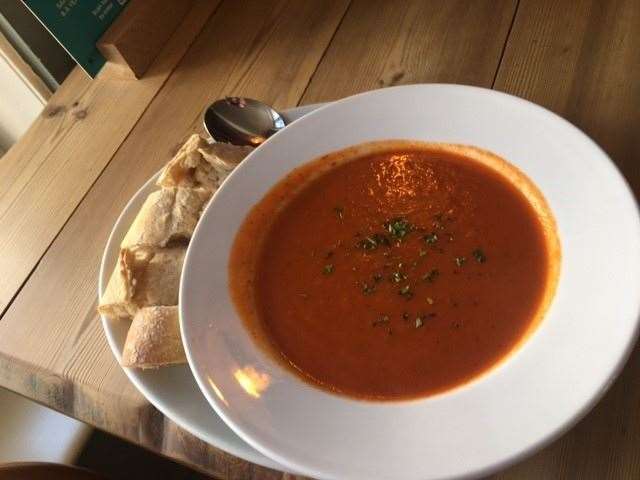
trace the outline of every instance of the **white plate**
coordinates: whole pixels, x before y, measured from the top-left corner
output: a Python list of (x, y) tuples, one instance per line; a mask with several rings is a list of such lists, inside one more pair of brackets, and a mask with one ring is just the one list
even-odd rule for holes
[[(268, 467), (281, 470), (285, 468), (256, 451), (239, 438), (213, 411), (198, 388), (187, 364), (149, 371), (124, 368), (125, 373), (136, 387), (150, 403), (178, 425), (192, 434), (216, 447), (243, 459)], [(149, 193), (157, 189), (155, 182), (158, 175), (156, 174), (132, 197), (114, 225), (103, 254), (99, 277), (99, 295), (101, 296), (105, 289), (119, 253), (119, 246), (133, 220)], [(116, 358), (120, 360), (128, 328), (127, 322), (113, 321), (101, 316), (104, 330), (110, 346)], [(290, 123), (316, 108), (320, 105), (309, 105), (285, 111), (284, 115)]]
[[(232, 173), (206, 209), (189, 246), (182, 278), (180, 296), (182, 332), (190, 365), (201, 389), (218, 414), (250, 445), (288, 468), (316, 478), (339, 479), (430, 479), (485, 475), (533, 452), (568, 428), (594, 405), (620, 370), (636, 338), (640, 298), (640, 224), (636, 205), (627, 185), (606, 155), (584, 134), (564, 120), (539, 106), (495, 91), (455, 85), (413, 85), (375, 91), (341, 100), (311, 113), (273, 137), (255, 151)], [(501, 365), (474, 382), (445, 394), (414, 401), (390, 403), (363, 402), (329, 394), (299, 380), (256, 347), (238, 317), (227, 290), (228, 255), (236, 232), (251, 206), (291, 169), (322, 154), (362, 142), (391, 138), (402, 138), (474, 145), (493, 151), (521, 168), (541, 189), (556, 217), (562, 249), (562, 263), (557, 293), (544, 320), (522, 347)], [(238, 371), (249, 366), (270, 385), (259, 394)]]

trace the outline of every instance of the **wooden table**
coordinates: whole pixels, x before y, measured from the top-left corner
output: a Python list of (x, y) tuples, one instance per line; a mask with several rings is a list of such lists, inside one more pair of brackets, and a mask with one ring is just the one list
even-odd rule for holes
[[(275, 479), (289, 476), (246, 463), (209, 446), (187, 434), (151, 407), (127, 380), (108, 347), (95, 311), (99, 260), (110, 229), (128, 199), (192, 131), (198, 130), (204, 107), (212, 100), (229, 94), (259, 98), (280, 108), (335, 99), (372, 88), (419, 82), (452, 82), (493, 88), (526, 98), (557, 112), (587, 132), (611, 155), (638, 195), (640, 185), (640, 0), (555, 0), (401, 1), (381, 0), (198, 0), (142, 81), (116, 79), (105, 70), (93, 82), (75, 69), (24, 137), (0, 162), (0, 385), (105, 430), (224, 479)], [(640, 349), (636, 349), (623, 373), (599, 405), (569, 433), (529, 459), (491, 478), (525, 479), (556, 478), (640, 478)], [(601, 319), (615, 326), (615, 308), (611, 317)]]

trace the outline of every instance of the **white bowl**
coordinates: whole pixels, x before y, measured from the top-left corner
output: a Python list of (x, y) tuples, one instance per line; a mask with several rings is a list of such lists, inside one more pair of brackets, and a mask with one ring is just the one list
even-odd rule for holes
[[(199, 223), (188, 250), (180, 290), (181, 328), (189, 362), (200, 388), (214, 409), (239, 436), (259, 451), (292, 470), (318, 479), (430, 479), (485, 475), (525, 456), (563, 432), (594, 405), (619, 372), (636, 338), (640, 300), (640, 222), (632, 193), (607, 156), (586, 136), (563, 119), (529, 102), (491, 90), (451, 85), (416, 85), (385, 89), (351, 97), (317, 110), (280, 132), (253, 152), (233, 173), (215, 195)], [(557, 293), (542, 323), (518, 351), (489, 373), (460, 388), (435, 396), (413, 401), (377, 403), (333, 395), (303, 382), (256, 346), (236, 313), (228, 291), (228, 258), (234, 236), (249, 209), (289, 170), (322, 154), (362, 142), (391, 138), (469, 144), (493, 151), (516, 165), (536, 183), (546, 198), (556, 218), (562, 250), (562, 261)]]

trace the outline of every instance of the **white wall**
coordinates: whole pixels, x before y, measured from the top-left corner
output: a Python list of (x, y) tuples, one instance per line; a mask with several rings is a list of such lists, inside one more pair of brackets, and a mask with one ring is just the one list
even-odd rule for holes
[(43, 109), (45, 103), (31, 88), (12, 65), (7, 57), (0, 55), (0, 155), (10, 147), (27, 129)]

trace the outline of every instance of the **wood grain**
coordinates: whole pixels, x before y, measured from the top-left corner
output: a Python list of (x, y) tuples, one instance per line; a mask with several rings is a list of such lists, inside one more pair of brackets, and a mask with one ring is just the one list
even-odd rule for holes
[[(590, 0), (577, 1), (521, 0), (495, 87), (538, 103), (562, 115), (593, 137), (608, 153), (626, 177), (636, 194), (640, 193), (640, 142), (638, 138), (640, 125), (640, 2), (633, 0), (608, 1)], [(621, 376), (594, 410), (567, 434), (528, 460), (493, 478), (499, 479), (630, 479), (640, 479), (640, 349), (636, 347)], [(601, 319), (615, 328), (615, 305), (611, 317)]]
[[(174, 425), (146, 402), (125, 377), (109, 351), (94, 312), (99, 258), (114, 220), (130, 196), (171, 154), (186, 136), (199, 127), (202, 110), (210, 100), (229, 93), (261, 98), (280, 107), (327, 100), (381, 86), (419, 82), (452, 82), (491, 86), (499, 64), (494, 87), (538, 102), (568, 118), (596, 139), (619, 165), (637, 195), (640, 191), (638, 132), (640, 128), (640, 3), (636, 0), (520, 0), (502, 60), (502, 53), (517, 0), (463, 2), (358, 0), (348, 1), (224, 1), (170, 76), (171, 61), (158, 59), (143, 81), (154, 85), (132, 93), (129, 83), (113, 84), (99, 78), (93, 84), (76, 71), (54, 95), (44, 114), (21, 141), (0, 162), (0, 249), (0, 312), (4, 308), (33, 268), (33, 273), (0, 322), (0, 384), (68, 414), (214, 475), (235, 479), (271, 479), (292, 477), (243, 462), (204, 444)], [(636, 349), (624, 372), (601, 403), (575, 429), (533, 457), (497, 475), (497, 479), (582, 478), (638, 478), (640, 474), (640, 350)], [(124, 103), (135, 112), (122, 113)]]
[[(347, 1), (283, 1), (266, 3), (259, 0), (225, 2), (210, 20), (161, 91), (153, 100), (100, 177), (72, 216), (0, 322), (0, 384), (113, 433), (226, 478), (280, 478), (282, 474), (242, 462), (201, 442), (177, 428), (149, 405), (127, 380), (108, 347), (95, 312), (99, 261), (110, 230), (127, 201), (143, 183), (169, 159), (179, 145), (200, 123), (202, 111), (211, 100), (229, 94), (246, 94), (280, 105), (297, 102), (346, 9)], [(211, 48), (223, 44), (226, 48)]]
[(354, 0), (341, 26), (302, 99), (303, 104), (332, 100), (367, 90), (401, 84), (437, 82), (470, 84), (490, 87), (494, 77), (515, 9), (515, 0), (434, 1), (410, 0), (391, 2), (384, 0)]
[(198, 0), (182, 25), (170, 41), (170, 47), (154, 61), (145, 79), (140, 81), (115, 79), (108, 75), (108, 64), (94, 81), (89, 81), (76, 69), (62, 88), (54, 95), (42, 114), (27, 132), (24, 139), (3, 156), (0, 167), (0, 240), (0, 312), (4, 310), (58, 232), (162, 86), (218, 2)]
[(158, 55), (163, 49), (168, 40), (178, 26), (182, 23), (185, 16), (192, 7), (192, 2), (188, 0), (177, 2), (173, 0), (130, 0), (123, 11), (100, 39), (97, 44), (97, 48), (112, 65), (117, 73), (127, 78), (141, 78)]
[[(0, 323), (0, 383), (88, 422), (203, 470), (228, 478), (276, 478), (282, 475), (238, 460), (204, 444), (175, 426), (156, 411), (130, 386), (108, 349), (95, 315), (95, 297), (99, 260), (108, 234), (118, 214), (139, 186), (166, 161), (185, 137), (200, 126), (201, 113), (209, 101), (224, 95), (245, 95), (260, 98), (279, 107), (295, 105), (300, 99), (347, 7), (347, 1), (265, 2), (249, 0), (242, 2), (224, 2), (149, 106), (102, 174), (53, 243)], [(463, 78), (470, 82), (484, 84), (491, 82), (501, 54), (499, 40), (495, 41), (490, 67), (479, 69), (476, 75), (460, 67), (483, 53), (484, 47), (477, 45), (478, 37), (464, 37), (463, 43), (450, 41), (438, 46), (432, 43), (447, 38), (445, 31), (430, 36), (431, 46), (426, 49), (418, 36), (403, 40), (408, 57), (412, 48), (420, 49), (420, 55), (457, 58), (456, 62), (440, 61), (436, 74), (452, 80)], [(336, 96), (370, 86), (363, 80), (366, 72), (354, 70), (350, 84), (343, 78)], [(455, 23), (453, 17), (431, 28), (439, 30), (453, 27), (472, 28), (479, 19), (470, 15)], [(377, 16), (369, 20), (403, 38), (402, 25), (392, 26), (400, 19)], [(321, 65), (329, 61), (336, 71), (351, 67), (349, 61), (342, 65), (330, 50)], [(368, 63), (378, 71), (385, 71), (386, 56), (374, 56)], [(502, 20), (491, 26), (498, 26), (504, 43), (509, 22)], [(484, 8), (482, 20), (489, 22), (495, 17), (489, 8)], [(418, 73), (423, 80), (434, 80), (432, 70)], [(360, 15), (362, 3), (347, 15)], [(352, 41), (356, 42), (358, 32), (349, 31)], [(460, 11), (447, 9), (449, 16), (459, 15)], [(346, 18), (341, 28), (352, 28)]]

